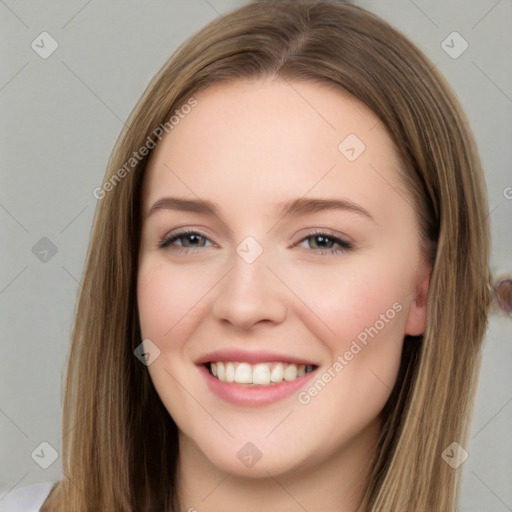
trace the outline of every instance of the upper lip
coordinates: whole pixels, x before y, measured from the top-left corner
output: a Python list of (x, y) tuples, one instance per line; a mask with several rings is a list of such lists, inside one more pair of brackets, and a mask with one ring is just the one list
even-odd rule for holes
[(286, 354), (269, 351), (257, 350), (249, 351), (245, 349), (234, 349), (222, 349), (216, 350), (198, 358), (194, 363), (200, 365), (212, 362), (226, 361), (237, 362), (246, 362), (252, 364), (271, 362), (283, 362), (291, 364), (319, 366), (308, 359), (292, 356)]

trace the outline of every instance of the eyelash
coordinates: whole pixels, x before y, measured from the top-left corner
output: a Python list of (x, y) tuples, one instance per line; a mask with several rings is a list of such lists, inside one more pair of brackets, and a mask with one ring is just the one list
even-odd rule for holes
[[(341, 248), (337, 249), (312, 249), (315, 253), (323, 255), (333, 255), (341, 253), (345, 253), (353, 249), (353, 245), (350, 243), (328, 233), (321, 231), (315, 231), (302, 238), (298, 244), (294, 244), (294, 247), (310, 238), (317, 237), (323, 237), (333, 242)], [(184, 230), (177, 233), (175, 233), (163, 239), (158, 243), (158, 247), (162, 249), (171, 246), (171, 244), (180, 239), (192, 235), (196, 235), (208, 241), (208, 238), (193, 230)], [(183, 253), (196, 252), (196, 249), (192, 248), (185, 248), (176, 246), (173, 250), (178, 253)]]

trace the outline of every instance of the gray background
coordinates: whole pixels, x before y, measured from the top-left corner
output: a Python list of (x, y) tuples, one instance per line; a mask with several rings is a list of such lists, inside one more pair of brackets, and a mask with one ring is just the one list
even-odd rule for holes
[[(0, 272), (1, 349), (0, 372), (0, 491), (61, 477), (60, 458), (43, 470), (30, 455), (41, 453), (40, 442), (47, 442), (60, 452), (61, 393), (75, 304), (96, 203), (91, 191), (101, 184), (108, 156), (127, 116), (151, 78), (180, 43), (207, 22), (247, 2), (227, 0), (72, 1), (31, 2), (18, 0), (0, 0), (1, 48), (0, 88), (1, 122), (1, 162), (0, 213), (3, 263)], [(497, 0), (437, 2), (424, 0), (370, 1), (354, 2), (385, 18), (411, 38), (433, 60), (452, 85), (468, 115), (478, 143), (487, 178), (492, 232), (492, 271), (498, 276), (512, 273), (512, 189), (512, 102), (512, 76), (509, 56), (512, 46), (512, 0)], [(484, 350), (484, 359), (464, 474), (461, 511), (498, 512), (512, 511), (512, 446), (510, 436), (512, 421), (512, 320), (496, 312), (491, 317)], [(45, 30), (60, 45), (54, 53), (43, 60), (30, 45)], [(458, 58), (448, 55), (441, 43), (456, 30), (470, 46)], [(462, 40), (448, 40), (453, 52), (461, 49)], [(47, 246), (46, 236), (58, 252), (40, 253)], [(46, 457), (52, 451), (42, 446)]]

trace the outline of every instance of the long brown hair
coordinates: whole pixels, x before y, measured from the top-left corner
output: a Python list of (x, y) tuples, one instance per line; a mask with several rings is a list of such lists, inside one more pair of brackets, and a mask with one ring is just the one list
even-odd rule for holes
[(365, 488), (361, 510), (376, 512), (434, 512), (454, 510), (460, 471), (452, 469), (440, 455), (454, 441), (466, 444), (490, 299), (489, 236), (485, 182), (477, 149), (468, 122), (450, 86), (430, 61), (408, 39), (378, 17), (354, 5), (321, 1), (257, 1), (213, 22), (183, 44), (155, 77), (129, 118), (111, 156), (96, 213), (76, 312), (63, 407), (63, 479), (57, 484), (41, 510), (51, 512), (179, 510), (176, 487), (177, 427), (157, 396), (146, 368), (134, 355), (134, 350), (141, 342), (136, 299), (136, 280), (141, 227), (141, 190), (150, 151), (133, 166), (125, 165), (142, 146), (159, 142), (155, 131), (197, 92), (213, 84), (244, 78), (279, 77), (290, 82), (307, 80), (334, 83), (370, 108), (379, 118), (393, 139), (402, 162), (401, 174), (416, 209), (423, 245), (433, 264), (428, 297), (427, 327), (423, 336), (405, 341), (399, 378), (385, 408), (381, 440)]

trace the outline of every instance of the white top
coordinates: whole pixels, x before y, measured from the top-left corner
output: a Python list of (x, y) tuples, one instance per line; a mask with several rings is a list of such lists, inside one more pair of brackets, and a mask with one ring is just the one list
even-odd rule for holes
[(48, 496), (52, 488), (56, 482), (41, 482), (0, 494), (0, 512), (39, 512), (40, 508)]

